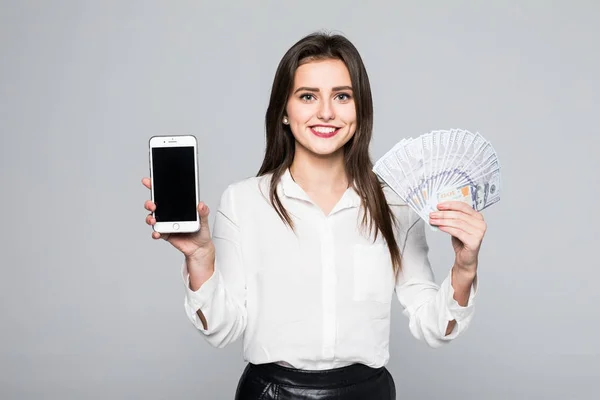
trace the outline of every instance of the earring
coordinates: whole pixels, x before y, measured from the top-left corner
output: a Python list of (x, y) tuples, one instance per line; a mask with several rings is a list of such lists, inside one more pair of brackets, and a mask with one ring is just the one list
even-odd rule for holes
[(287, 116), (284, 116), (283, 119), (283, 123), (287, 125), (289, 122)]

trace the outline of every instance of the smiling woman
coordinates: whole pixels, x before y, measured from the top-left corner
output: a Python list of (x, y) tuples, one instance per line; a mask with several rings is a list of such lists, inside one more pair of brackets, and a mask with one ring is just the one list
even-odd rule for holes
[[(298, 68), (295, 75), (293, 93), (288, 100), (284, 124), (289, 125), (296, 142), (296, 157), (307, 157), (302, 152), (311, 152), (315, 154), (331, 154), (337, 152), (343, 157), (342, 147), (352, 138), (356, 125), (356, 113), (354, 101), (352, 94), (350, 75), (344, 63), (340, 60), (327, 60), (307, 62)], [(332, 82), (341, 84), (331, 87)]]
[[(388, 245), (395, 272), (400, 269), (400, 256), (393, 229), (393, 214), (387, 203), (380, 183), (372, 171), (372, 164), (369, 154), (369, 146), (372, 134), (373, 110), (371, 90), (367, 72), (358, 50), (348, 39), (339, 35), (327, 35), (317, 33), (305, 37), (292, 46), (283, 57), (276, 72), (266, 116), (267, 140), (265, 158), (257, 175), (273, 174), (270, 189), (270, 199), (278, 213), (289, 226), (293, 228), (293, 223), (280, 201), (277, 191), (277, 183), (287, 170), (327, 215), (347, 187), (353, 187), (364, 201), (363, 206), (369, 211), (363, 215), (362, 226), (369, 225), (376, 235), (381, 233)], [(306, 179), (301, 173), (324, 177), (323, 170), (331, 174), (331, 179), (312, 187), (310, 178)], [(333, 191), (333, 196), (322, 195), (318, 186), (324, 186)]]
[[(395, 382), (386, 368), (389, 357), (390, 308), (394, 292), (408, 317), (411, 334), (435, 348), (449, 342), (467, 329), (473, 315), (473, 301), (476, 290), (475, 270), (480, 229), (470, 234), (468, 246), (453, 238), (458, 261), (440, 286), (434, 282), (423, 220), (375, 176), (369, 152), (373, 121), (373, 108), (368, 75), (356, 47), (347, 39), (338, 35), (314, 34), (301, 39), (285, 53), (276, 72), (266, 115), (266, 151), (257, 176), (229, 185), (221, 197), (212, 235), (208, 226), (208, 209), (203, 202), (197, 207), (201, 218), (201, 232), (189, 236), (171, 235), (166, 239), (186, 256), (182, 274), (185, 290), (185, 310), (190, 320), (211, 346), (223, 347), (243, 336), (246, 367), (236, 390), (236, 400), (273, 399), (366, 399), (395, 400)], [(450, 204), (442, 207), (448, 226), (484, 226), (480, 214)], [(146, 206), (151, 212), (155, 206), (148, 201)], [(156, 222), (150, 217), (146, 221), (151, 225)]]

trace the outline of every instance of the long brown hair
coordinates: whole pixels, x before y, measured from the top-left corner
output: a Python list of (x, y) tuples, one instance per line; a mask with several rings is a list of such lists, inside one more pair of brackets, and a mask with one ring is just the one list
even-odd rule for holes
[(294, 224), (276, 192), (277, 185), (283, 173), (291, 166), (295, 152), (295, 140), (288, 125), (282, 123), (286, 108), (289, 94), (293, 87), (295, 73), (298, 66), (307, 61), (329, 59), (337, 59), (343, 61), (349, 71), (354, 94), (357, 119), (357, 127), (354, 135), (344, 146), (344, 159), (347, 176), (361, 199), (362, 208), (366, 208), (361, 225), (368, 228), (369, 232), (374, 232), (374, 238), (380, 232), (387, 243), (395, 274), (401, 269), (401, 256), (394, 234), (395, 219), (386, 199), (380, 182), (372, 169), (373, 165), (369, 153), (369, 146), (372, 135), (373, 117), (372, 95), (368, 76), (360, 54), (353, 44), (343, 36), (323, 33), (313, 33), (301, 39), (288, 50), (280, 62), (275, 75), (265, 119), (266, 135), (266, 147), (264, 159), (257, 176), (272, 173), (270, 188), (270, 201), (282, 220), (293, 229)]

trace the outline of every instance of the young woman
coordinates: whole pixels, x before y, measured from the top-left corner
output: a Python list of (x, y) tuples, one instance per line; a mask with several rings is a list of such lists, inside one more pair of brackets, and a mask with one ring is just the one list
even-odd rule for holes
[[(266, 115), (266, 155), (257, 176), (229, 185), (222, 195), (211, 236), (208, 223), (209, 208), (201, 202), (198, 207), (202, 228), (198, 234), (162, 236), (186, 256), (182, 272), (186, 292), (185, 309), (192, 323), (210, 344), (220, 348), (243, 336), (244, 359), (249, 362), (240, 380), (235, 399), (395, 399), (396, 388), (385, 366), (389, 358), (390, 307), (394, 293), (404, 308), (412, 335), (434, 347), (450, 342), (468, 327), (473, 312), (478, 254), (486, 228), (482, 215), (461, 202), (440, 203), (438, 212), (432, 214), (430, 222), (451, 235), (456, 260), (441, 285), (435, 284), (428, 256), (424, 221), (373, 174), (369, 150), (373, 120), (372, 98), (368, 76), (358, 51), (346, 38), (338, 35), (314, 34), (303, 38), (288, 50), (277, 69)], [(148, 200), (145, 208), (152, 212), (155, 206)], [(145, 220), (150, 225), (156, 223), (151, 214)], [(142, 179), (145, 186), (150, 188), (149, 178)], [(152, 238), (159, 239), (161, 235), (153, 231)]]

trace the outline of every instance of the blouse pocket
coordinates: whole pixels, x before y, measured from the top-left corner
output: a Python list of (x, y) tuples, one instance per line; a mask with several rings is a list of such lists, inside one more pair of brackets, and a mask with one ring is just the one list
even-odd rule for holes
[(354, 286), (353, 301), (373, 301), (383, 303), (389, 303), (393, 294), (394, 284), (394, 276), (392, 268), (392, 264), (388, 248), (386, 244), (356, 244), (354, 248), (353, 260)]

